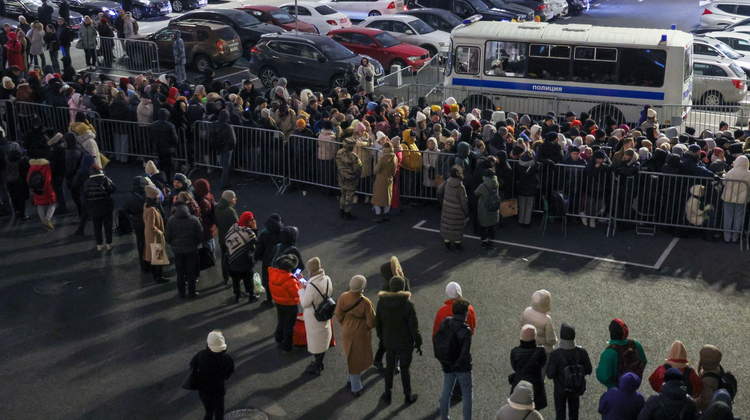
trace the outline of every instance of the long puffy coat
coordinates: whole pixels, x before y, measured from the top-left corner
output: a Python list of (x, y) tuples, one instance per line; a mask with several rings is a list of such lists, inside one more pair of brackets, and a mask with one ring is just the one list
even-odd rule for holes
[[(315, 309), (323, 302), (323, 298), (322, 294), (332, 295), (333, 289), (330, 278), (326, 276), (322, 269), (312, 274), (308, 282), (306, 288), (299, 288), (298, 293), (305, 323), (307, 342), (307, 348), (310, 353), (315, 354), (323, 353), (328, 349), (332, 334), (331, 321), (318, 321), (315, 317)], [(315, 288), (319, 288), (320, 294)]]
[(375, 326), (375, 312), (372, 302), (360, 292), (347, 291), (338, 298), (335, 317), (342, 326), (342, 340), (349, 374), (359, 374), (369, 368), (373, 364), (372, 339), (372, 330)]
[(163, 218), (156, 207), (145, 205), (143, 212), (143, 219), (145, 227), (144, 236), (144, 241), (145, 245), (144, 256), (145, 261), (151, 262), (151, 244), (156, 243), (163, 244), (165, 243), (164, 236), (165, 227)]
[(545, 290), (540, 290), (533, 293), (531, 305), (524, 310), (521, 317), (520, 326), (528, 324), (534, 325), (537, 331), (536, 344), (544, 347), (546, 352), (549, 353), (552, 351), (554, 346), (558, 341), (555, 328), (549, 315), (550, 309), (550, 294)]
[(461, 241), (463, 234), (466, 219), (469, 214), (468, 200), (465, 189), (460, 178), (451, 177), (438, 188), (443, 191), (443, 197), (440, 231), (444, 240), (451, 241)]
[(32, 159), (28, 162), (31, 166), (28, 172), (27, 183), (33, 173), (38, 171), (42, 173), (44, 180), (44, 187), (41, 194), (33, 193), (33, 199), (34, 205), (41, 206), (51, 205), (57, 202), (55, 193), (51, 182), (52, 174), (49, 161), (46, 159)]
[(483, 227), (489, 227), (497, 225), (500, 219), (500, 214), (499, 210), (491, 212), (485, 206), (485, 201), (489, 198), (492, 193), (498, 194), (498, 190), (499, 184), (496, 176), (490, 177), (483, 177), (483, 183), (478, 186), (474, 193), (478, 200), (477, 210), (478, 208), (478, 218), (479, 224)]
[(390, 148), (383, 148), (384, 152), (378, 160), (374, 170), (376, 176), (373, 188), (373, 194), (371, 202), (374, 206), (385, 207), (391, 205), (392, 197), (392, 189), (394, 181), (394, 177), (397, 169), (397, 159), (394, 153), (392, 153)]

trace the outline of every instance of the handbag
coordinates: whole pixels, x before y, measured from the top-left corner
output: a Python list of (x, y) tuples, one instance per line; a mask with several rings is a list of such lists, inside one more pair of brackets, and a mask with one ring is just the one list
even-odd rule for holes
[(366, 76), (365, 78), (366, 82), (371, 82), (373, 81), (373, 77), (371, 76)]
[(518, 215), (518, 201), (515, 197), (511, 199), (505, 200), (500, 203), (500, 211), (502, 218), (506, 218)]
[(187, 376), (181, 385), (182, 388), (186, 390), (198, 390), (197, 370), (201, 360), (202, 352), (198, 355), (198, 362), (195, 368), (191, 368)]
[(208, 248), (204, 246), (199, 249), (199, 270), (202, 271), (215, 266), (215, 257)]
[(82, 39), (78, 39), (75, 45), (75, 48), (78, 49), (84, 49)]
[(111, 161), (105, 155), (100, 153), (99, 155), (100, 157), (101, 164), (101, 168), (103, 168), (107, 166), (107, 164)]
[(158, 241), (154, 237), (154, 241), (151, 245), (151, 265), (158, 265), (165, 266), (170, 264), (169, 260), (165, 252), (165, 244), (156, 242)]

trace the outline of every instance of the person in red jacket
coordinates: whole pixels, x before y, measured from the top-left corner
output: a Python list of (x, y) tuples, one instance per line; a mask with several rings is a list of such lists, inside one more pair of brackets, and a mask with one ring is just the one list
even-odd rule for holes
[(671, 346), (669, 350), (669, 358), (653, 372), (649, 379), (652, 389), (660, 394), (664, 383), (664, 375), (669, 368), (675, 368), (679, 370), (683, 373), (683, 381), (685, 384), (688, 392), (694, 399), (700, 395), (704, 385), (702, 380), (694, 369), (691, 368), (687, 355), (686, 347), (681, 341), (677, 340)]
[(280, 344), (282, 349), (286, 352), (290, 352), (292, 348), (293, 329), (297, 318), (297, 307), (300, 301), (298, 293), (300, 286), (299, 280), (292, 272), (296, 269), (298, 262), (297, 256), (289, 254), (279, 258), (276, 263), (279, 268), (271, 267), (268, 268), (269, 276), (269, 286), (272, 298), (276, 304), (277, 314), (277, 327), (275, 333), (275, 341)]
[[(52, 185), (50, 163), (47, 159), (32, 159), (29, 161), (30, 167), (27, 178), (27, 183), (33, 194), (33, 202), (37, 207), (39, 216), (43, 225), (49, 229), (54, 229), (51, 219), (55, 211), (57, 199)], [(35, 173), (41, 174), (41, 177)]]
[(18, 41), (16, 33), (11, 31), (7, 33), (7, 37), (8, 41), (5, 45), (6, 50), (7, 62), (8, 67), (16, 66), (20, 68), (24, 67), (22, 52), (22, 44)]

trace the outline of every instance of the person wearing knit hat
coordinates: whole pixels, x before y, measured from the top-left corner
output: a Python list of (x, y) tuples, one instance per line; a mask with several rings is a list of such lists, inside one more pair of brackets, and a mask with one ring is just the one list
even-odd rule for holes
[(664, 364), (659, 366), (649, 377), (649, 382), (652, 388), (657, 392), (662, 392), (662, 386), (666, 381), (666, 373), (671, 367), (679, 370), (681, 374), (681, 378), (685, 384), (688, 394), (695, 398), (699, 396), (703, 388), (703, 382), (696, 372), (690, 365), (687, 355), (687, 349), (681, 341), (677, 340), (670, 346), (669, 355)]
[(715, 174), (722, 175), (728, 171), (729, 166), (726, 162), (724, 149), (720, 147), (714, 147), (711, 151), (710, 162), (707, 168)]
[[(576, 330), (569, 324), (563, 323), (560, 330), (560, 341), (558, 347), (550, 355), (546, 370), (546, 377), (553, 380), (554, 388), (554, 398), (556, 418), (561, 419), (578, 420), (580, 397), (586, 390), (585, 378), (582, 379), (581, 386), (574, 390), (566, 392), (565, 377), (565, 369), (569, 366), (583, 366), (581, 374), (588, 377), (593, 371), (589, 356), (586, 350), (575, 344)], [(565, 413), (570, 414), (567, 418)]]
[(699, 359), (697, 367), (697, 372), (703, 383), (703, 387), (701, 393), (695, 400), (697, 407), (699, 411), (705, 411), (711, 403), (713, 395), (719, 390), (721, 380), (723, 379), (725, 383), (729, 382), (734, 388), (732, 391), (736, 393), (736, 379), (733, 374), (731, 376), (726, 372), (721, 364), (722, 360), (722, 352), (715, 346), (706, 344), (702, 347), (699, 353)]
[(237, 202), (237, 198), (235, 192), (231, 190), (226, 190), (222, 193), (221, 198), (214, 208), (214, 218), (217, 229), (217, 240), (220, 247), (222, 258), (222, 275), (225, 284), (228, 284), (230, 278), (229, 271), (229, 263), (226, 259), (228, 254), (228, 250), (227, 245), (224, 239), (231, 228), (239, 219), (235, 207)]
[(349, 290), (341, 294), (337, 301), (335, 316), (341, 325), (343, 346), (347, 364), (347, 369), (349, 377), (348, 381), (351, 391), (356, 398), (363, 394), (363, 387), (360, 374), (373, 364), (372, 339), (372, 330), (375, 326), (375, 312), (372, 302), (363, 294), (368, 280), (363, 275), (355, 275), (349, 281)]
[(307, 283), (302, 283), (298, 292), (300, 304), (303, 310), (307, 342), (307, 350), (314, 356), (314, 360), (305, 369), (304, 373), (319, 376), (324, 368), (323, 360), (332, 338), (332, 329), (330, 320), (321, 321), (316, 318), (316, 312), (327, 297), (332, 295), (333, 289), (331, 281), (322, 268), (320, 258), (314, 257), (307, 262), (306, 266), (309, 276)]
[(110, 252), (113, 248), (113, 224), (114, 202), (111, 196), (116, 190), (115, 185), (112, 180), (102, 173), (102, 168), (95, 164), (90, 167), (90, 175), (89, 179), (85, 181), (83, 189), (87, 212), (93, 223), (97, 250), (100, 251), (104, 248), (103, 242), (102, 231), (103, 228), (106, 241), (106, 250)]
[(541, 410), (547, 406), (547, 400), (543, 374), (543, 370), (547, 360), (547, 355), (543, 347), (536, 345), (537, 333), (536, 328), (532, 324), (522, 325), (520, 332), (520, 345), (512, 349), (510, 356), (511, 366), (515, 372), (509, 378), (512, 393), (517, 385), (522, 381), (526, 381), (533, 385), (534, 405), (537, 410)]
[(403, 277), (395, 276), (389, 282), (389, 292), (379, 292), (379, 300), (377, 304), (375, 325), (377, 334), (384, 346), (386, 352), (385, 391), (380, 398), (387, 404), (391, 404), (393, 383), (393, 377), (398, 359), (401, 372), (401, 377), (406, 405), (416, 402), (418, 396), (412, 393), (410, 371), (411, 360), (415, 349), (421, 355), (422, 338), (419, 329), (419, 325), (414, 304), (410, 299), (412, 293), (404, 291), (405, 283)]
[[(434, 320), (432, 337), (434, 337), (443, 320), (447, 317), (452, 316), (452, 307), (455, 301), (463, 298), (461, 286), (455, 282), (451, 282), (446, 285), (445, 291), (446, 299), (443, 306), (438, 311)], [(466, 322), (471, 328), (472, 334), (474, 333), (476, 325), (476, 316), (473, 308), (470, 304), (468, 314), (466, 318)]]
[(626, 373), (620, 371), (619, 364), (619, 357), (625, 357), (628, 361), (627, 366), (642, 379), (644, 370), (648, 361), (641, 345), (638, 341), (629, 337), (629, 330), (625, 322), (616, 317), (609, 325), (610, 338), (608, 347), (604, 350), (600, 357), (599, 363), (596, 369), (596, 376), (597, 380), (608, 388), (612, 388), (618, 385), (620, 376)]
[(255, 263), (254, 256), (255, 247), (258, 240), (255, 233), (257, 229), (251, 212), (244, 212), (239, 218), (236, 224), (230, 227), (226, 234), (221, 240), (226, 250), (226, 255), (225, 260), (228, 270), (228, 274), (232, 281), (233, 290), (235, 297), (235, 303), (239, 303), (241, 295), (240, 283), (244, 284), (245, 290), (249, 295), (249, 303), (257, 302), (261, 296), (254, 291), (253, 280), (253, 271)]
[(550, 317), (551, 307), (551, 293), (543, 289), (533, 293), (531, 300), (531, 305), (524, 310), (521, 317), (520, 326), (530, 324), (535, 326), (537, 333), (536, 341), (537, 345), (543, 346), (548, 354), (552, 352), (553, 348), (558, 341), (557, 333)]
[(693, 419), (698, 417), (698, 411), (694, 400), (687, 394), (682, 373), (679, 369), (673, 367), (666, 370), (663, 377), (664, 381), (660, 394), (651, 397), (647, 400), (644, 408), (637, 419), (646, 420), (669, 419), (675, 417), (681, 419)]
[(196, 353), (190, 362), (191, 376), (194, 380), (193, 384), (199, 392), (200, 398), (203, 403), (206, 414), (204, 418), (209, 419), (218, 418), (224, 418), (225, 381), (231, 377), (234, 372), (235, 367), (233, 358), (226, 353), (227, 346), (223, 333), (219, 330), (214, 330), (208, 334), (206, 348)]

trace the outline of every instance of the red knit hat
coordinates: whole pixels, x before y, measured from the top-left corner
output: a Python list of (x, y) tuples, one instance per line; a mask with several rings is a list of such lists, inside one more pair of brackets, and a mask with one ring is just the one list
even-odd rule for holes
[(255, 219), (252, 212), (243, 212), (240, 217), (238, 223), (239, 226), (246, 227), (250, 227), (251, 222)]

